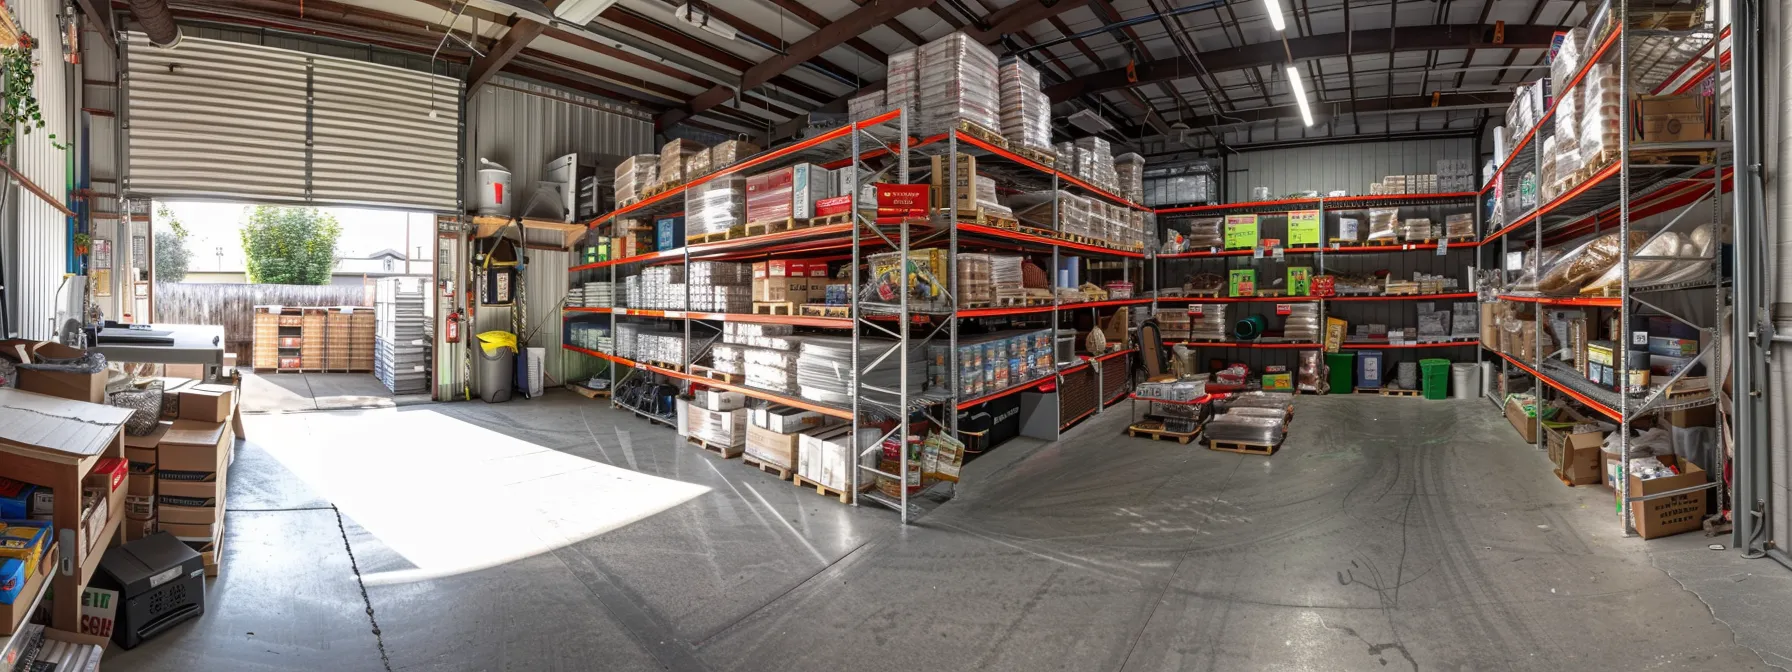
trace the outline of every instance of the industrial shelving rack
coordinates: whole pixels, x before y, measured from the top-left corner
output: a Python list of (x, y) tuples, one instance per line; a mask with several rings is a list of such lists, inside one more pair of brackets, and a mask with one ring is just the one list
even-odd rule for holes
[[(1162, 272), (1165, 261), (1197, 259), (1284, 259), (1311, 258), (1315, 276), (1327, 273), (1326, 259), (1367, 255), (1446, 255), (1454, 251), (1473, 250), (1477, 242), (1440, 240), (1432, 242), (1379, 245), (1348, 245), (1332, 242), (1323, 234), (1333, 226), (1327, 214), (1364, 211), (1372, 208), (1413, 207), (1440, 209), (1457, 206), (1472, 207), (1477, 192), (1445, 192), (1434, 193), (1315, 197), (1164, 208), (1157, 210), (1160, 229), (1179, 219), (1244, 214), (1284, 216), (1294, 212), (1317, 211), (1323, 240), (1319, 246), (1236, 249), (1214, 249), (1154, 254), (1154, 272)], [(1333, 303), (1445, 301), (1472, 301), (1477, 294), (1467, 291), (1402, 295), (1375, 295), (1207, 297), (1179, 296), (1165, 297), (1160, 290), (1150, 303), (1154, 314), (1161, 305), (1188, 304), (1319, 303), (1319, 322), (1323, 325)], [(1440, 340), (1405, 339), (1401, 342), (1342, 342), (1342, 350), (1430, 350), (1475, 347), (1479, 339), (1450, 339)], [(1324, 342), (1226, 341), (1222, 342), (1190, 341), (1180, 343), (1189, 347), (1250, 350), (1321, 350)], [(1160, 275), (1152, 283), (1159, 288), (1166, 286)]]
[[(1541, 165), (1543, 140), (1553, 134), (1554, 103), (1518, 142), (1479, 194), (1478, 220), (1491, 232), (1479, 242), (1484, 251), (1498, 250), (1488, 267), (1523, 272), (1507, 264), (1508, 255), (1526, 248), (1533, 250), (1615, 230), (1624, 242), (1642, 218), (1673, 215), (1660, 231), (1677, 227), (1702, 204), (1709, 204), (1714, 243), (1704, 258), (1647, 257), (1631, 253), (1628, 245), (1619, 244), (1620, 288), (1617, 296), (1546, 296), (1489, 288), (1497, 300), (1556, 306), (1615, 310), (1623, 333), (1629, 333), (1631, 314), (1665, 316), (1698, 330), (1707, 340), (1695, 360), (1705, 365), (1711, 382), (1703, 394), (1669, 394), (1669, 390), (1695, 368), (1691, 364), (1664, 382), (1653, 382), (1647, 391), (1622, 393), (1597, 385), (1544, 351), (1539, 337), (1529, 364), (1486, 345), (1498, 357), (1502, 382), (1516, 369), (1534, 378), (1540, 398), (1547, 388), (1573, 399), (1619, 424), (1619, 455), (1629, 454), (1631, 423), (1648, 414), (1715, 405), (1722, 373), (1716, 356), (1722, 307), (1730, 305), (1730, 291), (1719, 270), (1724, 192), (1729, 189), (1734, 171), (1732, 141), (1642, 142), (1632, 140), (1632, 106), (1620, 106), (1619, 147), (1614, 160), (1552, 198), (1526, 208), (1522, 200), (1494, 196), (1517, 193)], [(1722, 119), (1722, 93), (1728, 86), (1722, 42), (1728, 30), (1719, 31), (1715, 16), (1707, 13), (1698, 25), (1683, 29), (1634, 28), (1628, 0), (1613, 0), (1595, 14), (1595, 24), (1609, 14), (1610, 32), (1588, 36), (1588, 57), (1566, 86), (1554, 92), (1559, 97), (1581, 85), (1596, 63), (1612, 64), (1618, 76), (1620, 100), (1630, 101), (1633, 93), (1682, 94), (1699, 91), (1719, 101), (1710, 109)], [(1631, 508), (1645, 501), (1718, 488), (1721, 500), (1728, 455), (1720, 446), (1712, 480), (1705, 485), (1640, 497), (1630, 496), (1627, 459), (1617, 462), (1618, 517), (1625, 535), (1636, 534)], [(1670, 283), (1632, 284), (1629, 275), (1632, 261), (1694, 261), (1710, 265), (1705, 278)], [(1708, 317), (1668, 308), (1664, 295), (1706, 291), (1715, 308)], [(1692, 163), (1656, 161), (1666, 153), (1704, 157)], [(1629, 381), (1628, 361), (1618, 356), (1616, 379)], [(1539, 431), (1535, 445), (1542, 450), (1545, 439)], [(1496, 392), (1489, 393), (1494, 405), (1503, 403)], [(1717, 137), (1722, 137), (1722, 124), (1714, 120)]]
[[(906, 430), (913, 414), (920, 413), (946, 431), (957, 431), (957, 412), (1000, 397), (1048, 387), (1069, 375), (1130, 355), (1131, 351), (1107, 353), (1060, 365), (1055, 373), (972, 399), (958, 400), (955, 365), (947, 389), (915, 390), (909, 387), (905, 359), (898, 389), (881, 389), (864, 384), (859, 378), (888, 357), (939, 339), (956, 348), (961, 319), (1048, 317), (1054, 330), (1068, 311), (1148, 304), (1148, 298), (1060, 304), (964, 308), (958, 306), (957, 256), (961, 245), (1051, 253), (1055, 269), (1061, 251), (1123, 259), (1122, 280), (1131, 278), (1131, 263), (1147, 264), (1147, 254), (1026, 233), (959, 219), (956, 202), (927, 219), (877, 219), (858, 202), (862, 191), (853, 190), (853, 221), (699, 244), (573, 266), (569, 270), (573, 285), (585, 280), (608, 282), (620, 298), (620, 268), (707, 260), (742, 261), (774, 256), (830, 253), (851, 267), (852, 301), (849, 317), (749, 314), (614, 307), (561, 306), (564, 321), (605, 316), (613, 335), (620, 316), (680, 321), (684, 330), (682, 371), (567, 344), (562, 350), (604, 360), (612, 389), (628, 375), (647, 374), (737, 392), (749, 397), (810, 410), (860, 425), (878, 418), (897, 420), (884, 437)], [(682, 208), (684, 190), (724, 175), (808, 162), (831, 168), (854, 166), (860, 181), (909, 183), (911, 158), (919, 151), (972, 154), (1002, 182), (1024, 188), (1070, 188), (1142, 211), (1151, 210), (958, 128), (925, 138), (911, 137), (908, 111), (895, 110), (853, 122), (783, 148), (773, 149), (591, 220), (590, 231), (626, 218), (671, 214)], [(824, 403), (693, 374), (689, 366), (701, 360), (721, 333), (716, 324), (733, 321), (850, 330), (854, 351), (852, 395), (849, 404)], [(912, 306), (907, 293), (894, 305), (859, 301), (860, 266), (869, 250), (899, 251), (906, 269), (909, 251), (944, 246), (948, 256), (944, 305)], [(906, 486), (894, 497), (875, 489), (851, 492), (851, 501), (869, 500), (897, 510), (905, 523), (922, 512)], [(855, 456), (855, 468), (902, 482), (909, 468), (907, 450), (900, 451), (898, 475), (879, 470), (866, 456), (880, 450), (881, 440)], [(869, 337), (889, 337), (889, 347), (868, 362), (859, 361), (859, 345)], [(672, 419), (627, 408), (653, 421), (670, 424)], [(952, 173), (947, 184), (956, 184), (957, 161), (945, 161)], [(1095, 410), (1125, 397), (1121, 394), (1099, 401)], [(1060, 432), (1087, 414), (1055, 425)]]

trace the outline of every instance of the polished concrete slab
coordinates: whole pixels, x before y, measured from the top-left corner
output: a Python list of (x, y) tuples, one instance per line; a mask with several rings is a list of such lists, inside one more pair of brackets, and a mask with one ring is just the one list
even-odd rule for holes
[(429, 401), (425, 395), (394, 395), (371, 373), (330, 372), (326, 373), (256, 373), (243, 369), (243, 407), (246, 412), (256, 413), (387, 408)]
[(1124, 406), (1085, 422), (1057, 442), (1015, 441), (972, 463), (955, 497), (907, 528), (878, 506), (850, 507), (678, 442), (670, 430), (558, 392), (543, 399), (491, 405), (476, 402), (358, 411), (253, 415), (232, 474), (225, 575), (213, 582), (209, 614), (133, 651), (109, 651), (108, 670), (990, 670), (1783, 669), (1792, 659), (1792, 574), (1775, 564), (1705, 547), (1714, 540), (1695, 534), (1649, 541), (1621, 536), (1604, 488), (1563, 488), (1489, 403), (1368, 397), (1301, 397), (1287, 447), (1268, 459), (1123, 437)]

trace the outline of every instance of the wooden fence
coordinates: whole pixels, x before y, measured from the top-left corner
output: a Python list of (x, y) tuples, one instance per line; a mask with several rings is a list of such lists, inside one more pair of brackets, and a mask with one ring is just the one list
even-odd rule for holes
[(240, 365), (249, 366), (253, 337), (253, 307), (261, 305), (304, 306), (373, 306), (373, 285), (367, 286), (182, 283), (158, 283), (155, 287), (155, 322), (186, 324), (220, 325), (224, 327), (227, 351), (236, 353)]

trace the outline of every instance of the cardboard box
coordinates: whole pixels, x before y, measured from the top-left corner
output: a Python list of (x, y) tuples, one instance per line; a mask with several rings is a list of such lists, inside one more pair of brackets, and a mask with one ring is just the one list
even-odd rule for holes
[(160, 505), (199, 507), (216, 507), (223, 498), (225, 493), (223, 481), (200, 481), (158, 480), (156, 502)]
[[(58, 558), (58, 545), (52, 544), (38, 565), (42, 571), (25, 573), (26, 578), (19, 595), (35, 597), (52, 573), (51, 569), (56, 566)], [(6, 604), (0, 604), (0, 632), (12, 634), (14, 622), (22, 624), (27, 615), (25, 611), (34, 607), (32, 598), (18, 599)], [(51, 632), (46, 628), (46, 633)]]
[[(1630, 511), (1639, 536), (1646, 540), (1701, 529), (1708, 505), (1708, 491), (1703, 490), (1641, 501)], [(1665, 464), (1676, 467), (1681, 473), (1676, 476), (1641, 481), (1634, 475), (1629, 475), (1631, 497), (1641, 497), (1703, 485), (1708, 481), (1707, 473), (1695, 464), (1670, 456), (1660, 456), (1659, 460)]]
[(161, 523), (161, 531), (167, 531), (182, 541), (191, 544), (195, 542), (210, 544), (222, 530), (222, 520), (208, 523)]
[(200, 384), (187, 387), (178, 392), (180, 399), (179, 419), (209, 422), (224, 422), (230, 419), (233, 407), (235, 389), (229, 385), (211, 384)]
[(1526, 414), (1517, 399), (1510, 399), (1506, 402), (1505, 413), (1508, 420), (1525, 442), (1535, 444), (1538, 428), (1536, 419)]
[(690, 434), (711, 444), (729, 448), (739, 448), (744, 446), (746, 437), (746, 409), (737, 409), (726, 411), (712, 411), (693, 404), (689, 408)]
[[(106, 399), (105, 390), (107, 375), (103, 370), (89, 374), (65, 373), (18, 369), (16, 389), (62, 398), (99, 404), (104, 404)], [(35, 362), (42, 358), (63, 360), (81, 357), (86, 351), (53, 342), (42, 342), (18, 339), (0, 341), (0, 345), (14, 360)]]
[(222, 506), (208, 507), (194, 507), (171, 505), (158, 501), (157, 508), (157, 520), (164, 529), (171, 524), (212, 524), (222, 521), (224, 510)]
[(102, 488), (108, 493), (118, 489), (125, 484), (128, 474), (128, 463), (124, 458), (108, 457), (97, 460), (83, 483), (88, 486)]
[(208, 475), (220, 473), (227, 460), (234, 437), (223, 423), (188, 420), (176, 420), (166, 432), (157, 450), (158, 480), (207, 480)]
[(163, 377), (159, 378), (163, 383), (163, 399), (160, 417), (164, 420), (170, 420), (177, 419), (179, 415), (179, 391), (198, 382), (192, 379), (172, 377)]
[(33, 498), (38, 489), (37, 486), (8, 478), (0, 477), (0, 518), (11, 519), (26, 519), (33, 513)]
[(127, 517), (121, 525), (124, 532), (126, 543), (155, 534), (159, 530), (159, 521), (153, 517), (146, 519), (135, 519)]
[(0, 558), (16, 559), (25, 564), (25, 574), (30, 575), (36, 573), (45, 554), (53, 543), (52, 524), (45, 521), (19, 520), (0, 521)]
[(1701, 94), (1665, 96), (1642, 95), (1635, 98), (1631, 115), (1635, 122), (1633, 140), (1645, 142), (1671, 142), (1704, 140), (1712, 138), (1711, 121), (1714, 117), (1710, 100)]
[(746, 399), (744, 394), (716, 389), (706, 389), (695, 391), (693, 395), (695, 402), (706, 410), (715, 411), (729, 411), (744, 408)]
[(1709, 405), (1696, 408), (1671, 411), (1663, 414), (1667, 423), (1676, 427), (1686, 428), (1697, 427), (1716, 427), (1716, 405)]
[(956, 182), (951, 189), (947, 189), (947, 182), (951, 179), (950, 168), (943, 155), (931, 156), (930, 199), (932, 207), (939, 209), (951, 207), (950, 199), (957, 198), (957, 209), (962, 212), (971, 211), (978, 207), (974, 185), (977, 167), (976, 157), (966, 154), (957, 154)]
[(164, 364), (164, 376), (169, 377), (175, 377), (199, 380), (205, 379), (205, 366), (200, 364)]
[(126, 494), (124, 511), (127, 519), (142, 520), (155, 518), (156, 500), (156, 495), (144, 496), (140, 495)]
[(827, 416), (817, 412), (779, 404), (774, 404), (759, 408), (751, 409), (749, 413), (749, 420), (752, 425), (782, 434), (792, 434), (826, 424)]
[(1596, 421), (1569, 411), (1544, 424), (1548, 454), (1555, 467), (1558, 477), (1572, 485), (1588, 485), (1602, 482), (1603, 461), (1600, 447), (1608, 433), (1602, 430), (1575, 432), (1576, 425)]
[(815, 216), (815, 201), (829, 198), (832, 185), (832, 173), (823, 167), (812, 164), (797, 164), (783, 168), (747, 177), (745, 181), (746, 197), (746, 220), (752, 223), (768, 223), (791, 218), (806, 220)]
[(752, 282), (752, 300), (759, 302), (806, 302), (808, 282), (807, 278), (772, 277), (768, 278), (755, 278)]
[(800, 444), (800, 434), (792, 433), (781, 433), (756, 425), (748, 425), (745, 452), (756, 461), (775, 467), (789, 470), (794, 468)]

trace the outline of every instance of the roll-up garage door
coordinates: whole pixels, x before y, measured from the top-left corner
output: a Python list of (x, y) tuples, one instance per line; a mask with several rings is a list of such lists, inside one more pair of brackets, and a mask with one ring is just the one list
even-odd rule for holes
[(126, 189), (133, 197), (219, 199), (263, 203), (387, 207), (446, 212), (457, 211), (458, 102), (461, 90), (458, 80), (375, 64), (249, 44), (188, 37), (172, 50), (155, 48), (142, 33), (130, 33), (128, 41), (127, 117), (128, 165)]

